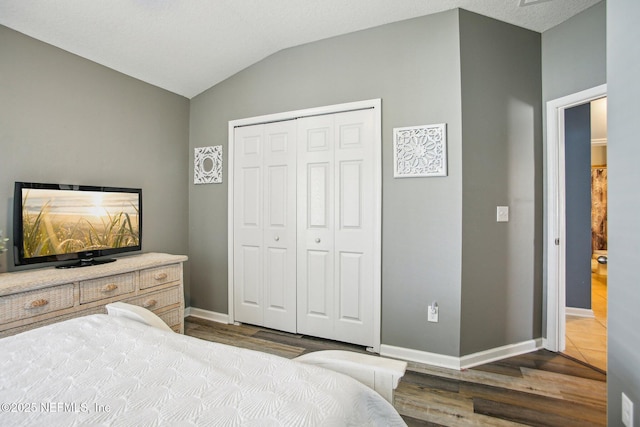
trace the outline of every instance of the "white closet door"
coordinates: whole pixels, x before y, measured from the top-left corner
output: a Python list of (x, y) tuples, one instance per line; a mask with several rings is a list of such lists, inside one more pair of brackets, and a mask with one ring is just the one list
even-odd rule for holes
[(265, 251), (264, 264), (264, 326), (290, 332), (296, 332), (296, 127), (295, 120), (273, 123), (265, 125), (264, 184), (264, 224), (263, 239)]
[(373, 268), (375, 225), (374, 176), (374, 110), (362, 110), (338, 114), (298, 119), (298, 332), (368, 346), (374, 345), (374, 327), (373, 302), (375, 289)]
[(298, 294), (297, 315), (298, 333), (327, 338), (333, 338), (335, 312), (334, 307), (334, 137), (333, 115), (298, 119), (298, 236)]
[(263, 204), (262, 199), (263, 151), (264, 147), (263, 126), (235, 128), (234, 161), (234, 250), (234, 307), (236, 320), (253, 324), (262, 324), (264, 307), (263, 288)]
[(234, 310), (237, 321), (293, 332), (296, 330), (296, 231), (295, 178), (296, 172), (295, 121), (285, 121), (276, 123), (235, 128), (234, 139)]

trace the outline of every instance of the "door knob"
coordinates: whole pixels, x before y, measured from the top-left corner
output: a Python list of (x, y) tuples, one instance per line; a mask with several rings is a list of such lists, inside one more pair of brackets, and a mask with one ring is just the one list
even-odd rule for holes
[(316, 238), (315, 241), (316, 243), (320, 243), (321, 241), (321, 239), (320, 238)]
[(279, 241), (280, 240), (279, 236), (277, 236), (273, 239), (276, 241)]

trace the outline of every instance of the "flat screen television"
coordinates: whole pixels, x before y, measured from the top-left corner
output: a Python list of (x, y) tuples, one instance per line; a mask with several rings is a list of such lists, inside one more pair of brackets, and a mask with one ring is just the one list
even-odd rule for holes
[(15, 265), (22, 265), (58, 261), (76, 261), (72, 263), (58, 265), (57, 268), (80, 267), (116, 261), (112, 258), (98, 258), (125, 252), (141, 250), (142, 234), (142, 189), (21, 182), (15, 182), (14, 195), (14, 228), (13, 232)]

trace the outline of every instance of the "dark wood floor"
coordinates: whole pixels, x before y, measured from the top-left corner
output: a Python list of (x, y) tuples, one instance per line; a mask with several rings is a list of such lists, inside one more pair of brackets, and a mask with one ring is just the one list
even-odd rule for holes
[[(606, 426), (606, 374), (565, 356), (543, 350), (461, 371), (451, 370), (411, 362), (396, 391), (394, 405), (409, 426), (514, 426), (518, 425), (541, 426)], [(362, 347), (245, 325), (238, 326), (222, 324), (188, 316), (185, 325), (185, 334), (207, 340), (270, 353), (288, 358), (292, 358), (308, 352), (330, 349), (342, 349), (365, 352)]]

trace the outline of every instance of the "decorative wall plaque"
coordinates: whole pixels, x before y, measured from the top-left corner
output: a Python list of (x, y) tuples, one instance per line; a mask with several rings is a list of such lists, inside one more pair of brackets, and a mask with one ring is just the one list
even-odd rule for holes
[(431, 125), (395, 128), (393, 132), (394, 150), (394, 177), (426, 177), (447, 176), (446, 124)]
[(222, 183), (222, 145), (217, 146), (201, 147), (196, 147), (194, 150), (194, 184)]

